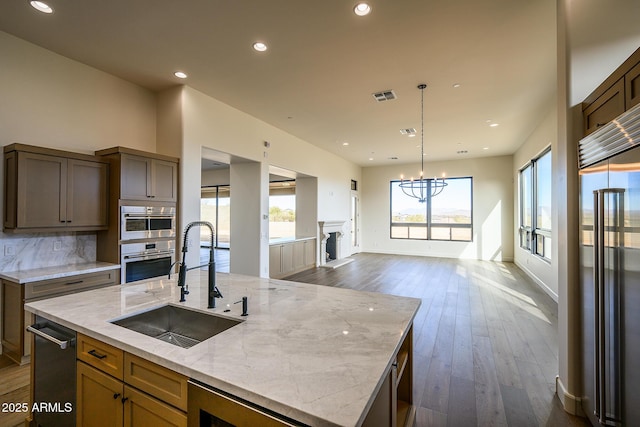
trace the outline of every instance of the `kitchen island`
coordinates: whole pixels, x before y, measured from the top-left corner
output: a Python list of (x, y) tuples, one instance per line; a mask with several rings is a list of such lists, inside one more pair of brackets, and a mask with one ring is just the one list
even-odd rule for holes
[[(394, 390), (403, 372), (395, 372), (400, 362), (404, 371), (405, 395), (408, 383), (408, 406), (398, 403), (399, 419), (410, 413), (411, 391), (411, 324), (421, 302), (417, 299), (231, 274), (217, 274), (217, 284), (224, 298), (218, 300), (216, 309), (207, 309), (207, 272), (195, 270), (188, 273), (189, 292), (184, 303), (178, 302), (180, 293), (175, 279), (153, 279), (25, 304), (26, 310), (74, 330), (78, 333), (206, 385), (241, 401), (281, 416), (294, 424), (320, 426), (357, 426), (367, 424), (367, 414), (380, 410), (380, 398), (389, 382)], [(115, 320), (168, 304), (235, 319), (243, 322), (189, 348), (182, 348), (111, 323)], [(242, 316), (242, 297), (248, 297), (248, 316)]]

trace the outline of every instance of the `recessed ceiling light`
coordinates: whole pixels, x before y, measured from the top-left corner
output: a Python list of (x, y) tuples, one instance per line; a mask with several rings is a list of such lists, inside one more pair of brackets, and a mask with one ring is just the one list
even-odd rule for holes
[(492, 123), (488, 126), (493, 127), (497, 127), (500, 125), (497, 123)]
[(489, 150), (489, 147), (483, 147), (483, 150)]
[(457, 88), (461, 87), (461, 84), (457, 83), (455, 83), (451, 86), (453, 86), (453, 88)]
[(368, 4), (364, 2), (359, 2), (354, 8), (354, 13), (359, 16), (365, 16), (371, 13), (371, 6)]
[(173, 74), (177, 77), (181, 79), (186, 79), (188, 77), (187, 74), (181, 71), (177, 71)]
[(349, 146), (349, 142), (343, 142), (342, 145), (345, 146)]
[(53, 9), (47, 3), (40, 1), (32, 1), (31, 0), (30, 5), (37, 10), (44, 13), (49, 14), (53, 13)]
[(263, 52), (267, 50), (268, 48), (266, 44), (262, 42), (255, 42), (253, 45), (254, 50), (261, 52)]

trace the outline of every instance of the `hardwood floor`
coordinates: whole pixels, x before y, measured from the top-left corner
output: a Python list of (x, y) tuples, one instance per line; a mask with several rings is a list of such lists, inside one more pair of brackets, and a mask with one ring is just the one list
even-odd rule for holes
[[(557, 305), (511, 263), (506, 263), (368, 254), (353, 255), (355, 261), (336, 270), (317, 268), (291, 276), (287, 280), (422, 298), (422, 303), (414, 322), (414, 401), (417, 406), (416, 427), (431, 426), (553, 426), (587, 426), (586, 420), (566, 414), (554, 394), (558, 362), (557, 327)], [(9, 364), (0, 357), (0, 402), (29, 402), (29, 367)], [(23, 414), (0, 414), (0, 427), (23, 426)]]
[(8, 407), (5, 408), (5, 404), (16, 403), (29, 403), (29, 385), (30, 369), (29, 365), (18, 366), (4, 356), (0, 356), (0, 406), (6, 409), (6, 412), (0, 409), (0, 427), (11, 427), (24, 426), (24, 421), (27, 414), (19, 412), (10, 412)]
[(353, 255), (354, 262), (337, 269), (317, 268), (290, 276), (287, 280), (422, 298), (422, 303), (414, 322), (414, 402), (417, 406), (416, 426), (515, 426), (589, 426), (585, 420), (565, 413), (555, 393), (555, 377), (558, 371), (557, 304), (537, 287), (524, 273), (511, 263), (370, 254)]

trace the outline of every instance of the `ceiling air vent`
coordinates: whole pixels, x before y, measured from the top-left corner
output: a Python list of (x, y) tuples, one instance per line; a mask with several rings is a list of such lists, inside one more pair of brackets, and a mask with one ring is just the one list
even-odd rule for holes
[(375, 98), (377, 102), (381, 102), (391, 100), (397, 99), (397, 97), (394, 91), (392, 90), (385, 90), (387, 91), (376, 92), (378, 93), (373, 93), (373, 97)]
[(400, 129), (400, 133), (403, 135), (415, 135), (416, 133), (416, 129), (414, 128), (408, 128), (404, 129)]

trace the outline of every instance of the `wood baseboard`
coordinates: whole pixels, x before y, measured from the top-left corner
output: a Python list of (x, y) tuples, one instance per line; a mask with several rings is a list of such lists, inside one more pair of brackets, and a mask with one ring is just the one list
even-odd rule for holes
[(572, 415), (584, 417), (581, 404), (581, 398), (571, 394), (566, 389), (559, 376), (556, 376), (556, 393), (563, 407), (566, 412)]

